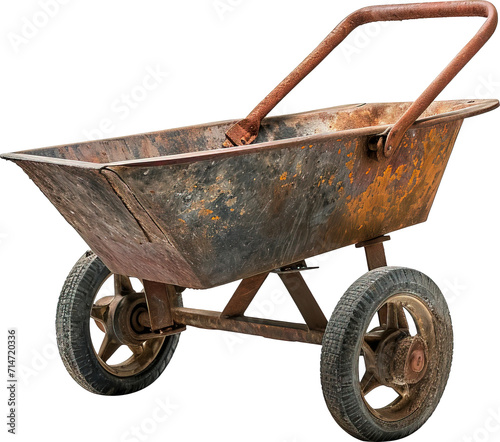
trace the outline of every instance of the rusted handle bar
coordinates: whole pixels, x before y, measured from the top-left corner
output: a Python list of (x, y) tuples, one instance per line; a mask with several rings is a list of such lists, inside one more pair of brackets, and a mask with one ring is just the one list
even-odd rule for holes
[(384, 146), (384, 153), (386, 157), (392, 155), (400, 143), (406, 131), (433, 101), (446, 86), (479, 50), (493, 34), (497, 24), (497, 12), (495, 7), (487, 1), (454, 1), (448, 2), (422, 3), (365, 7), (356, 11), (343, 20), (318, 46), (314, 51), (310, 54), (272, 91), (256, 106), (248, 116), (231, 127), (226, 133), (225, 147), (249, 144), (257, 137), (262, 119), (305, 77), (336, 47), (358, 26), (372, 22), (385, 21), (393, 21), (428, 18), (477, 16), (486, 17), (486, 21), (477, 33), (415, 101), (395, 124), (388, 134), (380, 137), (387, 136)]

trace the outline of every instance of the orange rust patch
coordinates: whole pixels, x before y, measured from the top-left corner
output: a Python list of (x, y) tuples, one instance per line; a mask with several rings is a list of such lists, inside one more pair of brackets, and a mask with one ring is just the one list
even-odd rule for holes
[(240, 215), (242, 215), (246, 213), (245, 209), (244, 208), (240, 211)]
[(390, 179), (391, 182), (395, 180), (396, 178), (398, 181), (400, 180), (402, 175), (406, 168), (406, 165), (402, 164), (396, 169)]
[(350, 162), (345, 163), (346, 167), (350, 170), (352, 171), (353, 170), (354, 162), (353, 160), (348, 161)]
[(213, 215), (212, 220), (218, 220), (221, 218), (218, 216), (214, 216)]
[(232, 212), (236, 209), (233, 208), (231, 208), (230, 211)]
[(336, 175), (332, 174), (329, 179), (328, 182), (329, 185), (331, 186), (335, 177), (335, 176)]
[(305, 145), (301, 147), (301, 149), (305, 149), (307, 147)]
[(341, 154), (341, 149), (339, 147), (338, 154)]
[(186, 221), (180, 218), (178, 218), (178, 220), (184, 223), (186, 223)]
[(351, 153), (347, 154), (347, 157), (352, 157), (353, 153), (354, 152), (349, 152)]
[(312, 148), (313, 146), (314, 145), (309, 145), (309, 148)]
[(367, 175), (371, 172), (369, 171), (372, 170), (371, 167), (364, 173)]
[(199, 216), (207, 216), (213, 213), (213, 211), (209, 209), (201, 209), (198, 213)]
[[(442, 146), (441, 139), (437, 142), (432, 139), (432, 130), (429, 138), (422, 141), (425, 150), (429, 158), (433, 158), (432, 162), (428, 162), (424, 167), (423, 161), (414, 156), (410, 158), (408, 163), (400, 164), (394, 171), (392, 165), (388, 165), (382, 173), (368, 187), (363, 193), (351, 199), (347, 199), (347, 207), (350, 212), (367, 220), (360, 228), (375, 223), (383, 223), (390, 206), (402, 207), (407, 204), (406, 199), (415, 192), (421, 192), (424, 196), (426, 192), (435, 193), (436, 184), (426, 181), (428, 177), (441, 176), (444, 169), (445, 158), (439, 159), (436, 151), (440, 147), (446, 151), (449, 147), (448, 145)], [(420, 210), (414, 201), (414, 205), (405, 210)], [(432, 197), (427, 204), (429, 208), (432, 201)], [(406, 225), (402, 221), (401, 226)]]
[(338, 183), (337, 181), (337, 186), (339, 195), (341, 195), (341, 197), (344, 193), (343, 181), (339, 181)]
[(414, 169), (412, 173), (412, 175), (409, 181), (409, 185), (412, 186), (416, 185), (418, 181), (421, 171), (420, 169)]
[(280, 180), (282, 180), (282, 181), (287, 179), (287, 173), (286, 171), (280, 176)]

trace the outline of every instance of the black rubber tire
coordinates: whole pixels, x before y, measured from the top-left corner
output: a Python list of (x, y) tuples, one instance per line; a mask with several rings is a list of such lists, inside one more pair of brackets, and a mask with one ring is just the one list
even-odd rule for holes
[[(356, 281), (343, 296), (337, 305), (327, 326), (322, 345), (321, 362), (321, 379), (324, 397), (330, 412), (340, 426), (351, 435), (361, 440), (380, 441), (401, 439), (413, 433), (425, 423), (437, 406), (447, 383), (452, 361), (453, 341), (451, 319), (445, 299), (437, 286), (429, 277), (415, 270), (401, 267), (383, 267), (368, 272)], [(424, 403), (408, 416), (398, 421), (390, 422), (378, 418), (370, 412), (362, 397), (359, 386), (358, 368), (361, 340), (373, 316), (389, 297), (402, 293), (409, 293), (420, 299), (430, 308), (436, 333), (440, 357), (436, 368), (433, 372), (433, 381)]]
[(67, 277), (58, 302), (56, 321), (56, 331), (59, 353), (68, 372), (79, 385), (93, 393), (105, 395), (122, 395), (132, 393), (147, 387), (159, 377), (171, 359), (179, 339), (179, 334), (167, 336), (158, 354), (151, 364), (140, 373), (127, 377), (118, 377), (107, 371), (100, 363), (94, 351), (92, 344), (89, 325), (91, 307), (96, 294), (104, 281), (111, 273), (101, 260), (93, 252), (88, 251), (80, 258)]

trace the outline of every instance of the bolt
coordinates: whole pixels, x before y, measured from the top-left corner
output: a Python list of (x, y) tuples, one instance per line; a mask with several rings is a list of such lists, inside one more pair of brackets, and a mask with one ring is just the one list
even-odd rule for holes
[(410, 358), (410, 367), (412, 371), (416, 373), (420, 373), (423, 369), (425, 365), (425, 355), (423, 350), (419, 349), (413, 352)]
[(149, 313), (146, 311), (142, 311), (138, 316), (137, 320), (139, 324), (143, 326), (144, 327), (150, 327), (150, 322)]

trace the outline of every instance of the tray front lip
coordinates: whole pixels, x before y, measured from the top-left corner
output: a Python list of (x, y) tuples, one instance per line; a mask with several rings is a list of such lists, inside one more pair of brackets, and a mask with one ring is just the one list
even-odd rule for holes
[[(184, 164), (221, 159), (228, 157), (256, 153), (265, 150), (270, 150), (288, 148), (301, 144), (312, 144), (338, 138), (366, 136), (378, 134), (393, 126), (393, 124), (371, 126), (292, 138), (234, 147), (192, 152), (165, 156), (104, 163), (97, 163), (41, 156), (23, 151), (1, 154), (0, 158), (15, 161), (27, 161), (56, 164), (65, 166), (96, 170), (125, 167), (145, 167)], [(471, 106), (461, 109), (419, 119), (408, 130), (418, 129), (474, 116), (496, 109), (500, 106), (499, 100), (494, 99), (471, 99)], [(293, 114), (289, 115), (303, 115), (340, 108), (360, 107), (369, 103), (344, 105)], [(188, 127), (207, 127), (224, 124), (230, 124), (236, 120), (224, 121)], [(116, 137), (108, 140), (127, 138), (125, 137)], [(454, 101), (467, 101), (465, 100), (446, 100), (447, 102)], [(383, 103), (370, 103), (371, 104), (385, 104)], [(269, 117), (272, 119), (280, 117)]]
[(10, 153), (0, 154), (0, 158), (7, 160), (16, 161), (28, 161), (40, 163), (47, 163), (59, 165), (63, 166), (74, 167), (84, 169), (88, 169), (99, 170), (104, 168), (102, 167), (107, 165), (104, 163), (96, 163), (81, 161), (57, 158), (43, 156), (23, 153), (23, 151), (18, 152), (14, 152)]

